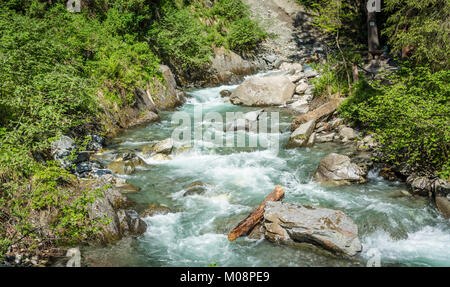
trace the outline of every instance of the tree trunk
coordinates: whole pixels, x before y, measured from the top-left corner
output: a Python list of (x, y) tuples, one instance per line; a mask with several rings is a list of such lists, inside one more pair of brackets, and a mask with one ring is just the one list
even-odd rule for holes
[(283, 188), (278, 184), (275, 188), (264, 200), (249, 216), (242, 221), (232, 230), (228, 234), (228, 240), (233, 241), (239, 237), (248, 234), (249, 231), (263, 219), (265, 202), (270, 201), (278, 201), (284, 198), (284, 192)]
[(359, 81), (359, 76), (358, 67), (355, 63), (354, 65), (353, 63), (352, 68), (353, 82), (355, 83)]
[(369, 53), (375, 52), (375, 51), (379, 50), (379, 39), (377, 26), (376, 21), (376, 12), (368, 12), (368, 43)]

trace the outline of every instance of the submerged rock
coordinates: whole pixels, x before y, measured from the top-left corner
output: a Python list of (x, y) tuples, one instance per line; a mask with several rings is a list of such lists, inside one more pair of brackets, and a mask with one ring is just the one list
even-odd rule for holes
[(163, 154), (158, 153), (158, 154), (153, 155), (150, 159), (154, 161), (161, 161), (172, 160), (172, 158), (170, 156)]
[(265, 237), (270, 241), (275, 243), (291, 245), (295, 246), (304, 243), (311, 244), (324, 249), (338, 255), (354, 256), (363, 249), (358, 237), (358, 227), (352, 220), (341, 211), (324, 208), (302, 206), (286, 203), (269, 201), (265, 203), (264, 216)]
[(139, 215), (142, 217), (150, 217), (155, 215), (162, 214), (162, 215), (167, 214), (171, 212), (170, 208), (165, 205), (153, 204), (152, 204)]
[(247, 113), (240, 116), (236, 116), (236, 119), (231, 122), (227, 123), (227, 126), (225, 127), (225, 131), (257, 131), (258, 123), (258, 121), (266, 119), (263, 108), (262, 110), (252, 111)]
[(350, 158), (348, 156), (331, 153), (325, 157), (320, 161), (319, 166), (317, 170), (314, 175), (314, 179), (319, 182), (323, 183), (327, 183), (335, 185), (343, 185), (355, 183), (362, 183), (366, 181), (365, 178), (366, 175), (364, 170), (356, 164), (351, 162)]
[(230, 98), (231, 102), (236, 105), (253, 106), (262, 106), (283, 105), (292, 98), (296, 86), (291, 82), (287, 76), (281, 75), (275, 75), (277, 76), (256, 77), (247, 79), (239, 86), (234, 90)]
[(202, 181), (196, 181), (184, 187), (185, 193), (184, 192), (183, 196), (189, 196), (197, 194), (201, 194), (205, 192), (206, 190), (206, 188)]

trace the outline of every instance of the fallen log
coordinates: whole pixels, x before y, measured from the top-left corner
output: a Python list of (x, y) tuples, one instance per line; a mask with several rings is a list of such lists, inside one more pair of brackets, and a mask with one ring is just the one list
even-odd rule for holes
[(267, 201), (278, 201), (283, 199), (285, 193), (283, 189), (279, 184), (275, 188), (253, 212), (247, 217), (243, 220), (232, 230), (228, 234), (228, 240), (233, 241), (239, 237), (248, 234), (249, 231), (263, 219), (264, 211), (264, 206)]

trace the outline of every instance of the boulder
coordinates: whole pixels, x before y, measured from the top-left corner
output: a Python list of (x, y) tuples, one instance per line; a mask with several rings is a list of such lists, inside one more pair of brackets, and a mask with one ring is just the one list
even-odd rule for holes
[(172, 138), (167, 138), (167, 139), (160, 141), (155, 144), (152, 144), (151, 146), (143, 148), (143, 153), (147, 156), (152, 156), (159, 153), (159, 154), (163, 154), (168, 155), (170, 154), (173, 148), (174, 144), (174, 142)]
[(146, 230), (147, 229), (147, 225), (137, 214), (134, 210), (124, 210), (122, 209), (117, 212), (118, 224), (120, 232), (120, 233), (122, 237), (132, 235), (139, 235), (143, 234)]
[(438, 196), (435, 198), (435, 202), (438, 209), (445, 218), (450, 219), (450, 201), (448, 197)]
[(351, 162), (350, 158), (348, 156), (331, 153), (325, 157), (320, 161), (319, 166), (317, 170), (314, 175), (314, 179), (319, 182), (324, 183), (335, 185), (343, 185), (355, 183), (364, 183), (366, 174), (364, 170), (356, 164)]
[(308, 89), (309, 85), (305, 82), (302, 82), (298, 84), (295, 90), (296, 93), (300, 95), (304, 94), (307, 89)]
[(287, 148), (301, 147), (306, 146), (310, 137), (314, 130), (315, 126), (315, 122), (316, 121), (312, 120), (310, 121), (305, 123), (299, 126), (291, 135), (288, 143)]
[(236, 105), (253, 106), (262, 106), (283, 105), (292, 98), (296, 86), (291, 82), (287, 76), (281, 75), (276, 75), (274, 76), (258, 77), (248, 78), (239, 86), (234, 90), (230, 98), (231, 102)]
[(164, 77), (164, 84), (155, 81), (155, 86), (153, 89), (156, 96), (152, 96), (148, 90), (145, 94), (150, 98), (153, 103), (158, 109), (165, 110), (172, 109), (184, 103), (185, 101), (185, 93), (181, 91), (177, 90), (177, 84), (174, 75), (168, 66), (164, 65), (160, 65), (159, 68), (161, 72)]
[(210, 84), (214, 84), (235, 83), (239, 81), (243, 76), (251, 74), (257, 71), (258, 67), (257, 67), (252, 63), (244, 59), (240, 56), (232, 51), (227, 50), (223, 47), (219, 47), (214, 49), (215, 55), (211, 59), (211, 63), (212, 75), (209, 79)]
[(432, 197), (433, 185), (433, 181), (427, 177), (423, 176), (419, 176), (415, 174), (412, 174), (407, 178), (406, 183), (410, 190), (413, 195), (428, 196)]
[(341, 211), (324, 208), (297, 205), (286, 203), (269, 201), (265, 203), (264, 216), (265, 238), (272, 242), (282, 244), (297, 246), (305, 246), (302, 244), (310, 244), (338, 255), (353, 256), (362, 250), (362, 246), (358, 238), (358, 227), (352, 220)]
[(305, 114), (299, 116), (294, 119), (291, 125), (291, 131), (293, 131), (299, 127), (302, 124), (309, 121), (314, 120), (316, 121), (321, 118), (327, 116), (331, 114), (335, 111), (342, 101), (343, 99), (338, 98), (340, 99), (334, 99), (329, 102), (322, 105), (316, 109)]

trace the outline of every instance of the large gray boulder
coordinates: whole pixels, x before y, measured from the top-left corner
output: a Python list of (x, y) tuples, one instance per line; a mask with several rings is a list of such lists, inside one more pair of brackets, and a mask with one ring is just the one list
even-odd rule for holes
[(287, 203), (267, 201), (265, 205), (264, 216), (265, 238), (272, 242), (282, 244), (302, 246), (306, 243), (326, 250), (338, 255), (353, 256), (362, 250), (362, 246), (358, 238), (358, 227), (352, 220), (341, 211), (324, 208), (305, 206), (301, 206)]
[(295, 90), (295, 85), (291, 82), (287, 76), (283, 75), (274, 75), (276, 76), (256, 77), (248, 78), (239, 86), (234, 90), (230, 98), (231, 102), (236, 105), (253, 106), (264, 106), (283, 105), (292, 98)]
[(335, 185), (343, 185), (355, 183), (362, 183), (366, 181), (365, 178), (366, 175), (364, 170), (356, 164), (351, 162), (350, 158), (348, 156), (332, 153), (325, 157), (320, 161), (319, 166), (317, 170), (314, 175), (314, 179), (319, 182), (324, 183)]

